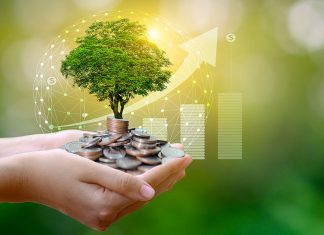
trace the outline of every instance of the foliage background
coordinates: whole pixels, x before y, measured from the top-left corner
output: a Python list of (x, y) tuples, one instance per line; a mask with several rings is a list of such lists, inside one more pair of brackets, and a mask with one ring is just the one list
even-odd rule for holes
[[(217, 160), (217, 106), (213, 109), (207, 124), (206, 161), (195, 161), (187, 173), (187, 177), (170, 192), (161, 196), (143, 209), (114, 224), (107, 233), (114, 234), (279, 234), (324, 234), (324, 175), (323, 171), (324, 141), (323, 121), (324, 109), (324, 70), (323, 7), (319, 1), (238, 0), (234, 1), (216, 0), (164, 0), (158, 1), (102, 0), (98, 1), (80, 0), (58, 1), (40, 0), (0, 0), (0, 137), (39, 133), (34, 117), (32, 94), (32, 85), (36, 62), (47, 44), (61, 29), (78, 19), (102, 9), (136, 9), (165, 17), (179, 24), (194, 35), (219, 25), (222, 36), (234, 31), (238, 38), (233, 49), (233, 76), (240, 85), (237, 89), (243, 92), (244, 102), (244, 159), (240, 161)], [(70, 234), (91, 235), (97, 233), (43, 205), (25, 204), (0, 204), (0, 234)], [(216, 92), (223, 92), (227, 77), (225, 70), (229, 62), (219, 58)], [(310, 13), (309, 4), (319, 4), (315, 9), (319, 12), (319, 16)], [(228, 53), (224, 48), (220, 47), (219, 53)], [(298, 17), (293, 17), (295, 9), (299, 10)], [(322, 16), (322, 24), (317, 23)]]

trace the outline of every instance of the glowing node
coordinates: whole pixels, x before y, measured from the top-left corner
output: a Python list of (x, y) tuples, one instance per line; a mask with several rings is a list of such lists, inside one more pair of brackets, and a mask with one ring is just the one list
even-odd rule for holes
[(150, 40), (157, 40), (159, 38), (159, 34), (157, 30), (153, 29), (149, 29), (151, 30), (148, 30), (148, 36)]
[(209, 78), (211, 76), (208, 74), (206, 74), (206, 78)]
[(108, 107), (108, 105), (106, 105), (103, 107), (107, 109)]
[(187, 139), (185, 138), (184, 138), (182, 139), (184, 143)]
[(100, 122), (99, 121), (98, 126), (101, 126), (103, 124)]
[(168, 99), (168, 97), (165, 97), (164, 100), (167, 101)]
[(44, 123), (47, 124), (48, 124), (48, 121), (46, 119)]
[(191, 81), (194, 83), (192, 84), (196, 84), (196, 80)]
[(207, 90), (204, 90), (204, 94), (207, 94)]
[(180, 112), (183, 112), (183, 108), (180, 108)]
[(133, 15), (135, 13), (132, 11), (129, 13)]
[(51, 125), (49, 125), (49, 129), (52, 129), (50, 130), (54, 129), (54, 127), (51, 123)]
[(66, 41), (66, 39), (64, 39), (63, 38), (62, 43), (65, 43)]
[(153, 118), (150, 118), (150, 122), (153, 122)]
[(61, 51), (62, 56), (64, 53), (64, 51)]
[(131, 115), (134, 115), (134, 112), (131, 112)]
[(49, 59), (52, 59), (54, 57), (51, 55), (50, 54)]
[(171, 43), (168, 44), (169, 47), (173, 47), (173, 44)]
[(64, 95), (65, 97), (69, 95), (65, 92)]
[(39, 64), (41, 65), (39, 66), (42, 66), (43, 68), (44, 64), (43, 62)]
[(197, 115), (201, 118), (202, 116), (202, 114)]
[(188, 126), (189, 124), (189, 122), (186, 122), (185, 125)]
[(148, 104), (149, 103), (146, 99), (145, 103)]
[(82, 129), (82, 126), (81, 125), (77, 128)]
[(165, 110), (163, 109), (161, 109), (162, 114)]
[(69, 32), (69, 30), (66, 30), (65, 33), (68, 34)]
[(54, 69), (54, 66), (52, 64), (51, 69)]
[(49, 47), (54, 48), (54, 44), (53, 44)]
[(43, 114), (39, 111), (38, 114), (39, 115)]
[(195, 100), (194, 103), (198, 103), (198, 100)]
[(69, 112), (67, 112), (67, 115), (70, 116), (72, 114)]
[(40, 102), (43, 102), (44, 101), (42, 97), (40, 100)]
[(82, 98), (81, 97), (80, 102), (84, 102), (84, 99)]
[(84, 24), (86, 21), (84, 20), (80, 21)]
[(35, 87), (35, 90), (38, 91), (40, 89), (37, 87)]
[(180, 94), (182, 92), (179, 90), (177, 90), (177, 93)]
[(76, 29), (76, 32), (80, 32), (80, 29)]
[(49, 107), (48, 110), (49, 112), (53, 110)]
[(82, 117), (85, 118), (88, 116), (88, 113), (82, 113)]
[(43, 78), (43, 74), (42, 75), (41, 73), (40, 78)]
[(199, 129), (198, 127), (197, 132), (200, 132), (200, 128)]

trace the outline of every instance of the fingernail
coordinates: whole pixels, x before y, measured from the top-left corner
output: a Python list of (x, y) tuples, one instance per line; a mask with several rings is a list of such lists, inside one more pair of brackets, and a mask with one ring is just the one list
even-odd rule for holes
[(146, 199), (150, 199), (154, 197), (155, 193), (155, 190), (151, 187), (145, 184), (143, 184), (140, 190), (141, 195)]

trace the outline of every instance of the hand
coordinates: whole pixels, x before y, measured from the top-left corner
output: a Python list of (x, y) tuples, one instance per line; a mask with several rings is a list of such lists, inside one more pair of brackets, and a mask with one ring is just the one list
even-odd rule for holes
[(0, 153), (0, 157), (4, 157), (22, 153), (40, 151), (54, 149), (58, 148), (68, 142), (75, 141), (79, 139), (83, 135), (84, 131), (76, 130), (65, 130), (67, 131), (62, 131), (54, 133), (46, 134), (41, 134), (24, 136), (20, 137), (10, 138), (4, 138), (0, 139), (0, 147), (1, 151)]
[[(6, 161), (19, 162), (18, 173), (19, 177), (15, 180), (10, 180), (9, 190), (8, 184), (4, 184), (6, 188), (1, 183), (1, 179), (9, 178), (5, 171), (3, 171), (5, 177), (2, 178), (0, 172), (0, 192), (6, 192), (6, 195), (0, 195), (0, 200), (24, 202), (22, 201), (31, 201), (47, 205), (56, 209), (95, 229), (103, 230), (113, 222), (134, 210), (142, 206), (156, 194), (163, 192), (173, 185), (177, 180), (184, 176), (184, 168), (190, 164), (191, 160), (189, 157), (178, 159), (165, 165), (157, 167), (142, 175), (137, 177), (119, 171), (96, 163), (73, 154), (68, 153), (62, 150), (52, 150), (22, 154), (6, 159)], [(17, 172), (12, 169), (6, 172)], [(156, 193), (151, 187), (155, 187)]]

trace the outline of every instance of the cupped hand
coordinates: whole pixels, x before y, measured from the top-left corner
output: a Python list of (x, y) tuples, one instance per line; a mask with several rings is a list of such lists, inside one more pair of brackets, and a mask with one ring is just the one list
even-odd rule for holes
[(20, 191), (21, 197), (17, 197), (17, 201), (31, 201), (43, 204), (56, 209), (90, 227), (99, 230), (105, 230), (109, 225), (125, 215), (141, 207), (155, 196), (171, 188), (173, 184), (183, 177), (185, 168), (191, 163), (191, 158), (187, 156), (183, 158), (172, 161), (164, 165), (158, 166), (139, 176), (133, 176), (115, 169), (110, 168), (73, 154), (68, 153), (63, 150), (56, 149), (52, 150), (23, 154), (18, 159), (24, 159), (23, 169), (20, 182), (22, 182)]

